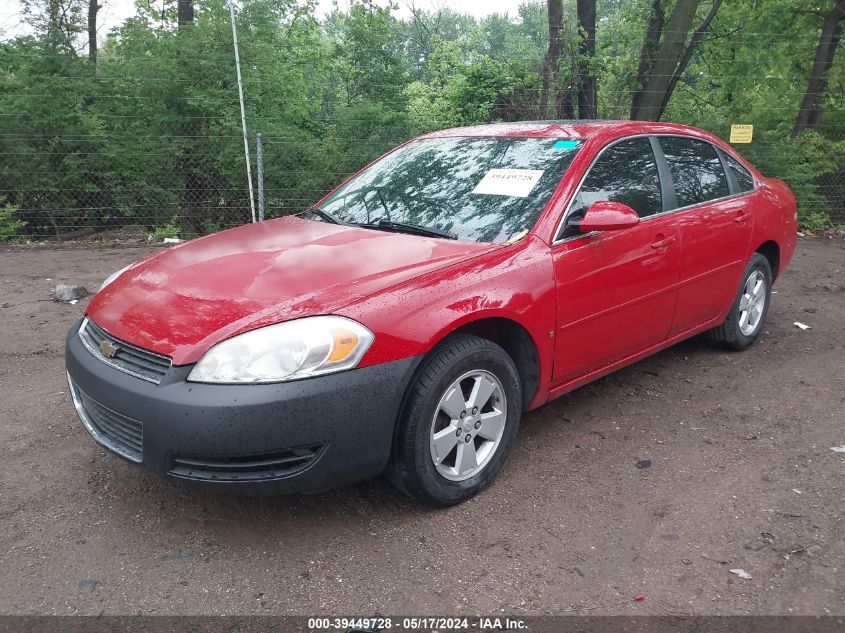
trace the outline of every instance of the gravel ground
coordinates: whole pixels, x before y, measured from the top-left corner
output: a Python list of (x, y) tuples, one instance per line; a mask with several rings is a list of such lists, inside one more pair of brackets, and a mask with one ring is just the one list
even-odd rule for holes
[[(802, 238), (792, 266), (777, 285), (766, 333), (754, 348), (740, 355), (713, 350), (696, 338), (583, 388), (525, 417), (521, 436), (504, 472), (489, 490), (460, 507), (437, 511), (420, 508), (378, 480), (315, 496), (261, 499), (214, 496), (160, 480), (96, 447), (72, 411), (63, 374), (63, 343), (66, 330), (82, 315), (87, 299), (73, 306), (44, 300), (57, 281), (82, 283), (92, 290), (111, 271), (149, 252), (150, 248), (1, 248), (0, 261), (0, 381), (0, 613), (5, 614), (496, 614), (588, 613), (593, 614), (844, 614), (845, 606), (845, 455), (830, 449), (845, 442), (845, 241)], [(740, 579), (728, 570), (744, 568), (752, 578)], [(805, 332), (792, 325), (796, 320), (813, 326)]]

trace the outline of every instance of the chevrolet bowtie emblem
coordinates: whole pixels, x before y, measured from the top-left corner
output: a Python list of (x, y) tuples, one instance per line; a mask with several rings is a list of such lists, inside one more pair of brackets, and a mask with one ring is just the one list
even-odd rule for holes
[(119, 347), (113, 344), (107, 340), (102, 340), (100, 343), (99, 348), (102, 354), (107, 358), (112, 358), (119, 352)]

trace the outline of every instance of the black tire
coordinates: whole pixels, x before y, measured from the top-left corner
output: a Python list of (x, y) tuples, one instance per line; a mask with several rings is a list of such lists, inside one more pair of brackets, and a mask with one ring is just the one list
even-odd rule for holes
[[(707, 332), (707, 339), (713, 344), (718, 347), (737, 351), (747, 349), (756, 341), (764, 327), (771, 301), (772, 279), (772, 273), (770, 264), (766, 257), (759, 253), (754, 253), (747, 265), (740, 282), (735, 299), (725, 321), (720, 325)], [(740, 307), (745, 286), (749, 278), (758, 271), (762, 274), (765, 285), (765, 302), (761, 316), (753, 331), (747, 334), (742, 332), (740, 325), (741, 312)]]
[[(512, 359), (500, 346), (486, 339), (464, 334), (456, 334), (448, 338), (424, 360), (411, 385), (398, 425), (396, 442), (388, 474), (393, 484), (414, 498), (429, 505), (444, 507), (457, 504), (471, 497), (489, 485), (504, 465), (518, 431), (522, 408), (522, 394), (518, 372)], [(451, 481), (438, 472), (431, 454), (430, 439), (433, 428), (433, 420), (441, 398), (458, 378), (471, 371), (488, 372), (499, 380), (506, 400), (506, 417), (502, 434), (497, 447), (481, 470), (463, 481)]]

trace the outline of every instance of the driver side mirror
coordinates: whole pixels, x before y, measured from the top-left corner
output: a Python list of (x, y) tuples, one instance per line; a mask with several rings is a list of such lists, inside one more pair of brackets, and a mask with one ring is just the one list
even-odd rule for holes
[(637, 213), (630, 207), (622, 203), (610, 201), (597, 201), (590, 206), (578, 226), (581, 233), (587, 233), (597, 231), (611, 231), (629, 228), (638, 224), (640, 219)]

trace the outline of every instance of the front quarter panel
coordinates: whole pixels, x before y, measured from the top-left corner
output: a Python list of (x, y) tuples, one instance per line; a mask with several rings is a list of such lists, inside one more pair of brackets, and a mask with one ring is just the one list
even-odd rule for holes
[(365, 325), (375, 333), (375, 340), (359, 366), (372, 365), (428, 353), (436, 344), (452, 332), (474, 321), (494, 317), (510, 319), (525, 328), (536, 344), (540, 365), (540, 384), (529, 409), (546, 402), (552, 370), (555, 309), (554, 278), (549, 247), (537, 237), (529, 236), (518, 244), (500, 249), (397, 285), (345, 307), (337, 312)]

